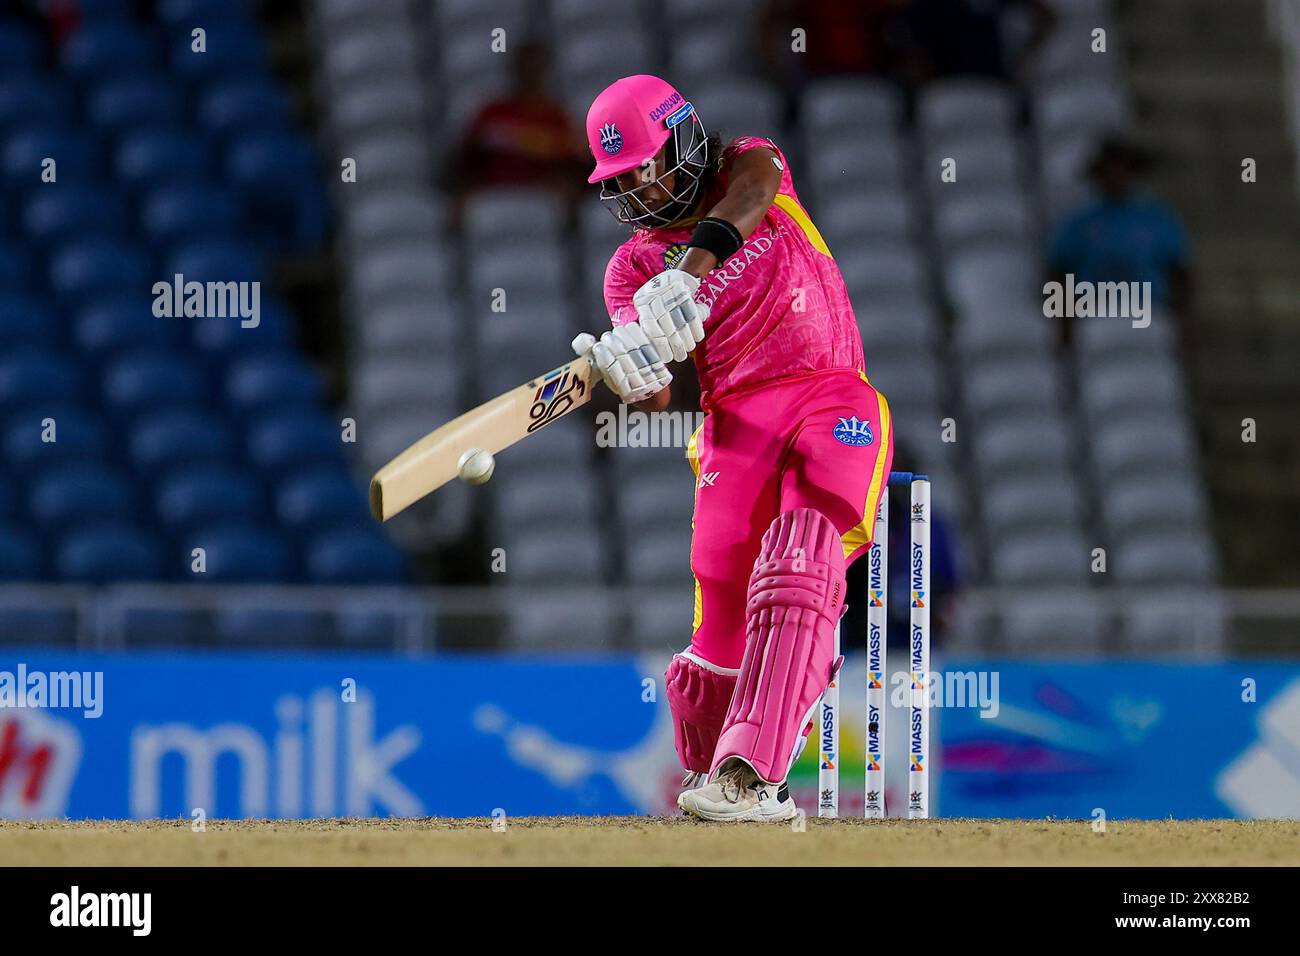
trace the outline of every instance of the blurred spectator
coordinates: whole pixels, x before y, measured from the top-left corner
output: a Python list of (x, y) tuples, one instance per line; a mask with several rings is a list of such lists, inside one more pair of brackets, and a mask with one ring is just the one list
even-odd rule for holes
[[(769, 0), (758, 17), (759, 45), (761, 56), (783, 81), (783, 86), (799, 89), (808, 81), (822, 77), (846, 74), (880, 74), (888, 68), (890, 59), (885, 40), (887, 23), (894, 12), (906, 4), (907, 0)], [(794, 50), (795, 30), (803, 30), (804, 50)]]
[[(903, 74), (915, 86), (937, 77), (969, 76), (1009, 80), (1019, 74), (1021, 64), (1033, 55), (1049, 34), (1055, 17), (1045, 0), (908, 0), (900, 20), (897, 43), (901, 50)], [(1008, 43), (1008, 38), (1018, 32), (1024, 37), (1019, 44)]]
[[(1047, 258), (1052, 279), (1063, 283), (1068, 273), (1077, 282), (1149, 282), (1153, 305), (1171, 310), (1179, 320), (1186, 317), (1190, 301), (1191, 279), (1189, 246), (1183, 226), (1175, 212), (1159, 199), (1140, 189), (1140, 180), (1152, 164), (1149, 155), (1137, 145), (1118, 135), (1102, 140), (1086, 171), (1098, 195), (1064, 218), (1051, 239)], [(1063, 345), (1071, 340), (1069, 319), (1063, 319), (1059, 334)]]
[(585, 182), (589, 163), (581, 131), (571, 120), (563, 104), (550, 93), (550, 57), (545, 45), (527, 42), (514, 53), (512, 85), (505, 94), (484, 104), (470, 123), (451, 166), (451, 183), (459, 201), (475, 190), (486, 187), (519, 186), (554, 189), (573, 200)]

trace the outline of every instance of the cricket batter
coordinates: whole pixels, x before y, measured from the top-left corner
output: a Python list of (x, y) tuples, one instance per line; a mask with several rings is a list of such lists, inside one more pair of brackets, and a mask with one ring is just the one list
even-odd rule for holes
[(690, 815), (717, 821), (781, 821), (796, 816), (786, 777), (809, 732), (814, 709), (841, 661), (835, 658), (833, 633), (845, 607), (845, 569), (870, 543), (877, 504), (891, 467), (892, 441), (888, 403), (867, 381), (860, 336), (840, 271), (823, 239), (798, 200), (784, 155), (771, 140), (746, 135), (726, 145), (706, 132), (691, 104), (667, 82), (650, 74), (622, 78), (600, 93), (587, 114), (586, 131), (596, 165), (588, 180), (634, 233), (612, 254), (603, 288), (613, 328), (597, 338), (585, 332), (573, 341), (623, 401), (650, 412), (665, 409), (671, 396), (669, 362), (695, 359), (706, 416), (688, 451), (696, 476), (691, 564), (696, 583), (691, 646), (674, 656), (665, 676), (678, 753), (688, 777), (677, 804)]

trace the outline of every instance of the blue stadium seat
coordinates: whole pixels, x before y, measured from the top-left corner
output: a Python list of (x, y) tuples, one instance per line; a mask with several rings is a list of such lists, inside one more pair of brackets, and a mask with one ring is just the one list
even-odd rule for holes
[(138, 4), (133, 0), (76, 0), (76, 12), (80, 19), (84, 23), (115, 19), (120, 20), (130, 20), (134, 15), (135, 9)]
[[(108, 452), (108, 441), (103, 425), (97, 417), (82, 409), (70, 406), (36, 406), (7, 417), (3, 434), (5, 462), (8, 468), (27, 473), (33, 473), (56, 465), (101, 462)], [(45, 420), (52, 422), (47, 429)], [(54, 441), (44, 440), (49, 435)]]
[(28, 291), (32, 285), (33, 271), (32, 256), (21, 246), (14, 242), (0, 242), (0, 291), (17, 292)]
[(287, 408), (294, 406), (316, 408), (321, 398), (321, 383), (315, 371), (296, 355), (286, 353), (279, 355), (257, 355), (241, 358), (231, 363), (226, 380), (226, 397), (229, 404), (244, 412), (264, 410), (277, 406)]
[(135, 189), (179, 183), (203, 182), (209, 174), (208, 147), (200, 137), (185, 129), (136, 129), (122, 139), (115, 156), (115, 168), (118, 179)]
[(114, 135), (120, 135), (134, 128), (167, 126), (182, 122), (183, 99), (176, 89), (168, 85), (168, 77), (137, 75), (111, 79), (100, 85), (89, 94), (86, 114), (93, 125)]
[(141, 219), (144, 232), (155, 245), (165, 247), (198, 240), (227, 239), (235, 237), (240, 228), (238, 198), (225, 189), (200, 183), (187, 183), (160, 187), (149, 194), (142, 204)]
[(150, 411), (160, 407), (207, 404), (208, 379), (201, 366), (184, 352), (135, 352), (123, 355), (111, 361), (104, 370), (102, 388), (104, 402), (115, 412), (121, 414)]
[(312, 582), (335, 584), (394, 584), (402, 582), (406, 575), (403, 557), (396, 547), (379, 531), (371, 529), (345, 529), (326, 532), (314, 538), (307, 548), (305, 564), (306, 576)]
[(47, 185), (35, 190), (25, 209), (24, 226), (29, 237), (42, 244), (56, 243), (65, 239), (115, 238), (129, 233), (129, 218), (120, 196), (116, 191), (94, 186), (62, 183)]
[(78, 369), (60, 356), (33, 350), (24, 350), (0, 355), (0, 408), (11, 410), (41, 402), (75, 402), (82, 393), (82, 382)]
[(39, 578), (42, 574), (41, 552), (35, 536), (24, 529), (6, 525), (0, 527), (0, 581), (27, 581)]
[(68, 120), (73, 112), (72, 100), (67, 90), (58, 79), (41, 73), (28, 76), (7, 77), (0, 84), (0, 133), (19, 127)]
[(257, 257), (241, 244), (214, 239), (178, 247), (168, 260), (166, 275), (182, 274), (186, 281), (252, 281), (260, 278), (260, 265)]
[(95, 300), (78, 312), (73, 319), (73, 341), (82, 352), (102, 360), (116, 353), (128, 350), (171, 347), (181, 342), (185, 331), (183, 318), (160, 318), (152, 315), (151, 300), (140, 296), (117, 295), (109, 298)]
[(14, 483), (0, 474), (0, 519), (7, 521), (15, 516), (19, 511), (19, 493)]
[(161, 546), (152, 536), (130, 525), (115, 523), (71, 531), (60, 539), (55, 552), (55, 573), (61, 579), (80, 583), (101, 584), (122, 581), (154, 581), (164, 577)]
[[(198, 531), (186, 536), (182, 557), (187, 563), (187, 577), (192, 581), (206, 583), (277, 583), (291, 580), (293, 576), (293, 563), (290, 549), (280, 535), (272, 531), (251, 527), (231, 527), (221, 526)], [(193, 548), (204, 548), (207, 569), (201, 575), (189, 570)]]
[(159, 0), (156, 4), (156, 16), (168, 28), (188, 31), (195, 25), (207, 28), (229, 24), (250, 24), (252, 20), (249, 7), (245, 0)]
[(150, 35), (130, 21), (107, 21), (84, 25), (64, 43), (59, 57), (66, 72), (80, 81), (97, 80), (104, 77), (156, 71), (159, 60), (159, 49)]
[(266, 70), (267, 58), (261, 36), (253, 30), (230, 25), (207, 29), (205, 53), (193, 52), (191, 36), (187, 33), (174, 40), (171, 49), (171, 62), (175, 73), (190, 79), (209, 82), (217, 78), (262, 73)]
[(305, 415), (299, 411), (273, 416), (253, 424), (248, 436), (247, 459), (264, 471), (280, 475), (296, 467), (342, 463), (343, 457), (341, 426), (320, 415)]
[(70, 241), (58, 248), (51, 257), (50, 284), (56, 294), (67, 303), (73, 304), (113, 294), (132, 294), (148, 288), (155, 277), (148, 256), (137, 247), (107, 240)]
[(40, 345), (48, 343), (57, 338), (60, 332), (60, 324), (57, 314), (44, 299), (20, 293), (0, 292), (0, 349), (6, 350), (25, 345)]
[(263, 514), (263, 495), (261, 485), (246, 472), (226, 466), (191, 466), (169, 475), (159, 483), (156, 504), (159, 517), (166, 526), (175, 530), (193, 530), (201, 526), (217, 527), (229, 522), (252, 522)]
[(47, 124), (15, 130), (9, 137), (0, 154), (0, 164), (7, 185), (12, 188), (32, 188), (42, 183), (43, 162), (48, 158), (55, 158), (59, 183), (96, 180), (98, 173), (98, 147), (94, 139), (83, 132)]
[(222, 136), (262, 129), (282, 129), (289, 125), (289, 103), (281, 89), (272, 82), (241, 77), (211, 82), (200, 98), (198, 112), (201, 125), (210, 131)]
[(268, 354), (291, 349), (293, 341), (290, 320), (263, 287), (257, 325), (246, 327), (237, 319), (218, 317), (208, 317), (190, 320), (194, 342), (210, 358), (223, 361), (241, 353), (250, 352)]
[(233, 607), (222, 607), (214, 615), (214, 630), (217, 641), (222, 644), (249, 647), (283, 648), (287, 646), (307, 647), (320, 644), (322, 632), (328, 628), (328, 620), (324, 615), (294, 610)]
[(137, 501), (132, 483), (126, 476), (103, 466), (91, 463), (80, 463), (60, 467), (43, 473), (32, 480), (29, 493), (29, 513), (38, 524), (52, 530), (68, 529), (93, 522), (129, 521), (134, 517)]
[(36, 31), (20, 24), (9, 22), (0, 22), (0, 76), (36, 71), (41, 67), (45, 47), (43, 39)]
[(313, 248), (324, 239), (325, 201), (314, 148), (310, 141), (297, 133), (268, 131), (247, 134), (232, 144), (226, 156), (226, 168), (228, 179), (244, 198), (248, 216), (259, 237), (271, 237), (271, 248), (297, 250)]
[(364, 522), (369, 518), (364, 495), (353, 479), (341, 467), (313, 468), (297, 473), (281, 482), (277, 490), (275, 502), (276, 516), (285, 527), (300, 531)]
[(192, 409), (168, 409), (149, 416), (134, 425), (129, 439), (128, 450), (132, 461), (139, 470), (153, 472), (170, 472), (182, 467), (203, 464), (218, 464), (234, 458), (234, 443), (228, 426), (220, 417)]

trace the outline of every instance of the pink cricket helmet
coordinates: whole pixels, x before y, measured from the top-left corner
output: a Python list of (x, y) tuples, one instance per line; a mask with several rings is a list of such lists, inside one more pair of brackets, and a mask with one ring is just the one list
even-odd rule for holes
[[(602, 183), (601, 201), (615, 200), (619, 207), (614, 213), (622, 221), (641, 226), (664, 225), (676, 218), (694, 201), (707, 160), (707, 137), (691, 103), (666, 81), (653, 75), (642, 74), (621, 78), (604, 89), (593, 101), (586, 118), (587, 139), (596, 164), (587, 182)], [(671, 204), (653, 213), (636, 196), (641, 187), (621, 192), (611, 186), (610, 180), (644, 165), (672, 138), (665, 170), (661, 175), (677, 174)]]

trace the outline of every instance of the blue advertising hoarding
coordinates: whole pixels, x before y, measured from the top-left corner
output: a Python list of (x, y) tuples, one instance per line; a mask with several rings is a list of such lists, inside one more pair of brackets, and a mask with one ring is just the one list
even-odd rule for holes
[[(681, 774), (673, 750), (671, 721), (662, 688), (663, 658), (554, 659), (506, 657), (434, 657), (23, 654), (0, 651), (0, 816), (98, 818), (205, 816), (218, 817), (453, 816), (658, 813), (671, 811)], [(937, 739), (935, 812), (947, 816), (1088, 818), (1099, 807), (1110, 817), (1300, 816), (1300, 677), (1294, 667), (1277, 664), (1032, 664), (949, 661), (942, 673), (992, 676), (993, 706), (944, 706), (932, 717)], [(20, 667), (24, 674), (103, 673), (96, 718), (72, 707), (20, 706), (13, 695)], [(861, 771), (861, 662), (854, 663), (843, 680), (842, 778), (843, 813), (861, 812), (852, 799)], [(815, 760), (806, 752), (790, 778), (801, 807), (814, 809)], [(888, 797), (900, 809), (904, 763), (887, 747)], [(902, 732), (902, 712), (885, 726)]]

